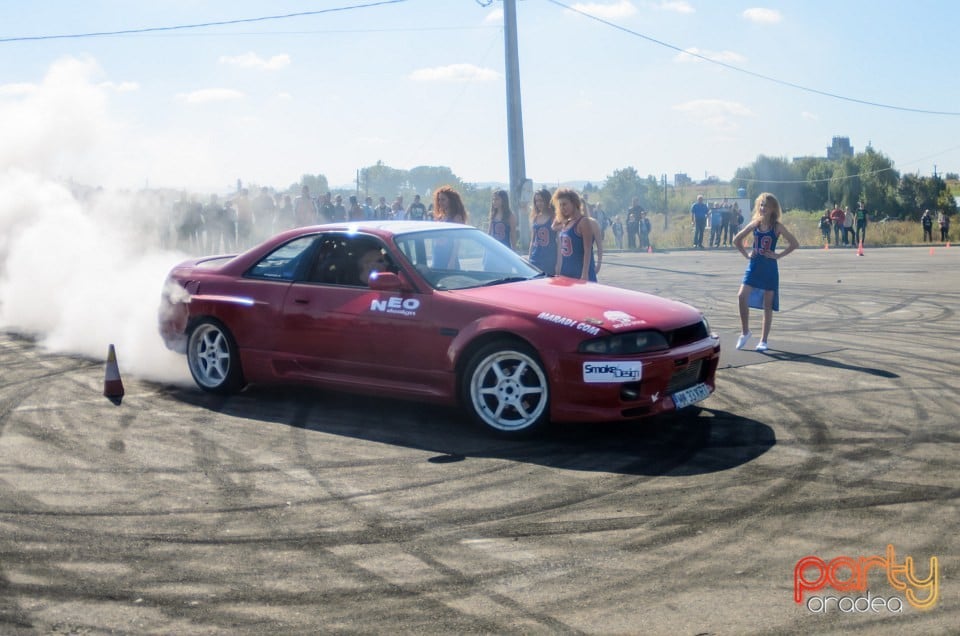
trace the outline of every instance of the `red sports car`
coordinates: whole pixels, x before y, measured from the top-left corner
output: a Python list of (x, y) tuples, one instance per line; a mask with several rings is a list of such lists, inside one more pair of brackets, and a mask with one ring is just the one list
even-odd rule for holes
[(552, 421), (605, 421), (638, 419), (681, 408), (705, 399), (713, 391), (721, 346), (701, 312), (689, 305), (651, 295), (562, 277), (549, 277), (481, 230), (460, 224), (399, 221), (333, 224), (288, 230), (241, 254), (194, 259), (174, 267), (162, 292), (160, 331), (168, 347), (186, 353), (190, 372), (201, 389), (218, 393), (237, 392), (247, 384), (305, 384), (360, 393), (462, 405), (478, 423), (503, 436), (524, 436)]

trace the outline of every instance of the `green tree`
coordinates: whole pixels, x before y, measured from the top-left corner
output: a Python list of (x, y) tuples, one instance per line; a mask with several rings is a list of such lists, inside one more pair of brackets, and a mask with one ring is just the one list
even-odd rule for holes
[(300, 191), (304, 185), (308, 186), (311, 194), (315, 196), (325, 193), (329, 190), (327, 178), (321, 174), (314, 175), (304, 174), (298, 184), (292, 184), (289, 189), (290, 194), (299, 195)]
[(450, 168), (442, 166), (419, 166), (410, 170), (407, 176), (407, 181), (413, 192), (422, 196), (426, 196), (439, 187), (445, 185), (450, 185), (459, 191), (463, 189), (463, 184), (459, 177), (454, 174)]
[(857, 168), (861, 185), (860, 197), (868, 204), (871, 210), (882, 210), (889, 214), (899, 215), (902, 210), (897, 194), (897, 185), (899, 176), (890, 159), (869, 146), (864, 152), (856, 155), (853, 160)]
[(629, 208), (634, 197), (638, 198), (642, 207), (650, 208), (650, 202), (647, 197), (648, 185), (639, 175), (633, 166), (614, 171), (604, 182), (599, 193), (599, 199), (608, 213), (615, 214)]
[(374, 165), (361, 170), (361, 195), (374, 197), (385, 196), (389, 202), (396, 196), (402, 194), (407, 182), (407, 172), (384, 165), (380, 160)]

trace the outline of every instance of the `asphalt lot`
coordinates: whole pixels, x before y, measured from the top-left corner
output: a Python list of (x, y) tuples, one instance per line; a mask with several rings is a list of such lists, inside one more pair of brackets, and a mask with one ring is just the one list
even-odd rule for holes
[[(739, 328), (734, 299), (745, 261), (733, 250), (608, 254), (600, 280), (684, 300), (703, 309), (724, 345), (716, 395), (676, 417), (630, 425), (556, 427), (542, 438), (518, 443), (491, 439), (469, 428), (456, 410), (310, 391), (253, 389), (229, 400), (123, 375), (127, 395), (119, 407), (102, 397), (103, 361), (46, 353), (21, 336), (0, 333), (0, 634), (470, 633), (721, 634), (948, 634), (960, 626), (960, 445), (960, 325), (960, 247), (927, 249), (799, 250), (781, 263), (781, 311), (775, 315), (768, 354), (732, 350)], [(794, 603), (794, 569), (799, 559), (883, 556), (892, 544), (897, 565), (912, 556), (917, 580), (930, 574), (930, 557), (938, 558), (938, 597), (932, 608), (921, 611), (876, 568), (866, 574), (872, 599), (886, 599), (880, 610), (845, 611), (842, 600), (820, 613), (810, 597), (856, 600), (867, 592), (808, 589), (802, 604)], [(855, 580), (853, 569), (838, 568), (835, 580)]]

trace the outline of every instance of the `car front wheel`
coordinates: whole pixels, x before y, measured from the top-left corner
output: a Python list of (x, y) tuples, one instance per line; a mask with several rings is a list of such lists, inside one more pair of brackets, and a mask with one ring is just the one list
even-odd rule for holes
[(212, 319), (203, 319), (195, 325), (190, 334), (187, 347), (187, 354), (189, 369), (197, 385), (203, 390), (214, 393), (227, 394), (236, 392), (244, 385), (237, 345), (229, 331), (220, 323)]
[(462, 381), (462, 395), (464, 404), (476, 422), (499, 435), (509, 437), (524, 437), (543, 427), (548, 421), (549, 384), (541, 362), (533, 349), (522, 343), (505, 340), (488, 344), (474, 353), (467, 365)]

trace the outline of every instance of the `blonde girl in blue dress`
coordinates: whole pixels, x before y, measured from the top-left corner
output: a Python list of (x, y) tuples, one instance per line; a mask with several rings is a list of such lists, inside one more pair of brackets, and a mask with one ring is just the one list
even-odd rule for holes
[[(779, 310), (779, 281), (778, 260), (795, 250), (799, 245), (798, 240), (781, 224), (781, 206), (772, 193), (761, 193), (755, 201), (753, 219), (737, 233), (733, 240), (734, 245), (743, 256), (749, 260), (738, 295), (739, 312), (742, 330), (736, 345), (736, 349), (742, 349), (752, 335), (749, 329), (749, 307), (763, 308), (762, 333), (755, 351), (766, 352), (773, 311)], [(781, 236), (787, 241), (787, 247), (776, 253), (777, 242)], [(753, 240), (750, 252), (744, 246), (745, 239), (752, 235)], [(751, 304), (751, 295), (763, 297)]]

